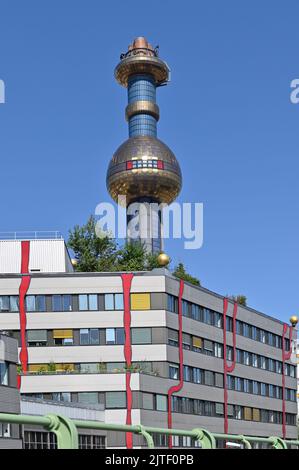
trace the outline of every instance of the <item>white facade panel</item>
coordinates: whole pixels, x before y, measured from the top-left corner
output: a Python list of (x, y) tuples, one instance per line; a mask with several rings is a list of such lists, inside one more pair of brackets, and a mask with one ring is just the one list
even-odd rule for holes
[(1, 240), (0, 243), (0, 273), (20, 273), (21, 269), (21, 242), (16, 240), (11, 241)]
[[(69, 312), (37, 313), (33, 312), (27, 313), (27, 330), (36, 329), (59, 329), (102, 328), (108, 328), (123, 327), (123, 311), (115, 311), (111, 312), (101, 311), (96, 312)], [(166, 326), (166, 312), (163, 310), (153, 310), (149, 311), (133, 311), (131, 314), (131, 327), (149, 327)], [(0, 313), (0, 328), (10, 330), (17, 330), (20, 328), (19, 313)]]
[[(71, 271), (72, 269), (67, 249), (63, 239), (49, 239), (47, 240), (30, 240), (30, 250), (29, 271), (33, 272), (56, 273), (62, 273)], [(21, 240), (0, 240), (0, 273), (20, 273), (21, 269)]]
[(32, 278), (29, 290), (29, 294), (74, 294), (87, 293), (91, 294), (96, 293), (123, 293), (121, 277), (119, 276), (99, 276), (85, 275), (83, 276), (78, 273), (74, 273), (73, 275), (60, 277), (46, 277), (44, 278), (40, 277)]
[[(103, 373), (101, 374), (74, 374), (40, 375), (28, 375), (22, 377), (21, 386), (21, 393), (41, 393), (64, 392), (91, 392), (98, 391), (102, 392), (109, 391), (126, 391), (126, 374), (108, 373)], [(132, 391), (137, 391), (140, 389), (139, 374), (131, 374), (131, 387)]]

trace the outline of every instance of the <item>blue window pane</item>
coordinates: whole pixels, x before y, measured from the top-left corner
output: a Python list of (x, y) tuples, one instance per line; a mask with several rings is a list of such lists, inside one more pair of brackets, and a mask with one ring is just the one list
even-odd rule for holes
[(121, 345), (123, 345), (125, 342), (125, 337), (124, 328), (116, 328), (116, 344)]
[(116, 329), (106, 329), (106, 344), (114, 344), (116, 343), (115, 330)]
[(9, 296), (0, 296), (0, 311), (4, 312), (8, 312), (9, 310)]
[(100, 329), (90, 329), (90, 344), (98, 344), (100, 343), (99, 330)]
[(105, 310), (114, 310), (114, 299), (113, 294), (105, 294)]
[(93, 294), (89, 295), (89, 310), (94, 311), (98, 309), (98, 305), (97, 296), (96, 294)]
[(115, 310), (123, 310), (124, 306), (123, 301), (123, 294), (115, 294)]
[(71, 295), (63, 295), (63, 310), (66, 311), (71, 311), (72, 309), (72, 299)]
[(89, 343), (89, 330), (87, 329), (80, 329), (80, 345), (88, 345)]
[(35, 296), (27, 296), (26, 299), (26, 308), (27, 312), (34, 312), (36, 310), (35, 305)]
[(61, 295), (53, 295), (52, 298), (52, 310), (55, 311), (62, 311), (62, 302)]
[(87, 295), (79, 295), (79, 310), (88, 310), (88, 299)]
[(37, 296), (36, 297), (36, 311), (41, 312), (45, 312), (46, 310), (46, 305), (45, 296), (43, 295), (39, 295)]
[[(19, 297), (17, 296), (11, 296), (10, 299), (10, 311), (13, 312), (18, 312), (19, 310)], [(0, 300), (0, 312), (1, 310), (1, 298)]]

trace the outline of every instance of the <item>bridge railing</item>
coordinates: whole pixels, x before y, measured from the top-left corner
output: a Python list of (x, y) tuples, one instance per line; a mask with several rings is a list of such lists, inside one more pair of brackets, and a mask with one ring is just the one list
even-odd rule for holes
[(286, 449), (290, 446), (295, 446), (299, 447), (299, 440), (284, 440), (279, 437), (274, 436), (268, 437), (257, 437), (229, 434), (212, 433), (205, 429), (201, 428), (196, 428), (192, 430), (169, 429), (152, 427), (140, 425), (132, 425), (110, 424), (100, 422), (70, 419), (61, 415), (51, 414), (43, 416), (35, 416), (0, 413), (0, 423), (5, 423), (25, 425), (26, 424), (42, 426), (47, 432), (53, 432), (56, 436), (58, 449), (78, 449), (78, 428), (84, 429), (92, 429), (108, 431), (129, 432), (143, 436), (147, 444), (148, 448), (154, 448), (153, 433), (175, 436), (188, 436), (198, 442), (201, 449), (216, 449), (216, 439), (231, 440), (239, 442), (244, 448), (251, 449), (251, 442), (260, 442), (267, 443), (274, 449)]

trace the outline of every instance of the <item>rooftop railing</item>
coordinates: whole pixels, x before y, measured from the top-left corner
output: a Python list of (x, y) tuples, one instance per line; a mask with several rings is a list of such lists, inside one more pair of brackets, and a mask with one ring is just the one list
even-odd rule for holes
[(154, 448), (153, 434), (163, 434), (167, 436), (186, 436), (191, 438), (198, 442), (198, 446), (202, 449), (216, 449), (216, 439), (231, 440), (238, 442), (246, 449), (252, 449), (252, 442), (267, 443), (272, 449), (286, 449), (290, 446), (299, 446), (299, 440), (284, 440), (277, 436), (265, 437), (258, 437), (228, 434), (212, 433), (202, 428), (196, 428), (192, 430), (170, 429), (150, 427), (141, 425), (132, 425), (110, 424), (101, 422), (89, 421), (73, 420), (61, 415), (50, 414), (45, 416), (35, 416), (11, 414), (0, 413), (0, 423), (40, 425), (48, 432), (53, 432), (56, 436), (58, 449), (78, 449), (78, 428), (92, 429), (108, 431), (127, 432), (143, 436), (148, 448)]
[(44, 240), (53, 239), (64, 239), (59, 231), (25, 231), (23, 232), (0, 232), (0, 240), (4, 241), (7, 240), (35, 240), (40, 239)]

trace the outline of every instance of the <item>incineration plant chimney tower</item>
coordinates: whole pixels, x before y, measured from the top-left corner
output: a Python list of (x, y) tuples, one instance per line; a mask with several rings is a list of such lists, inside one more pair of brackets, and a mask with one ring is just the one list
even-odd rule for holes
[(156, 88), (168, 84), (170, 71), (166, 63), (158, 57), (158, 48), (153, 48), (144, 37), (137, 37), (129, 47), (127, 52), (120, 55), (120, 61), (115, 70), (115, 77), (118, 83), (128, 89), (128, 103), (125, 114), (129, 129), (129, 137), (116, 151), (111, 159), (107, 173), (107, 187), (111, 197), (120, 204), (119, 196), (126, 196), (127, 220), (127, 238), (131, 241), (137, 240), (144, 243), (148, 252), (157, 253), (163, 251), (162, 228), (162, 212), (160, 204), (170, 204), (175, 200), (181, 190), (182, 182), (181, 170), (174, 154), (167, 145), (157, 138), (157, 123), (159, 119), (159, 108), (156, 102)]

